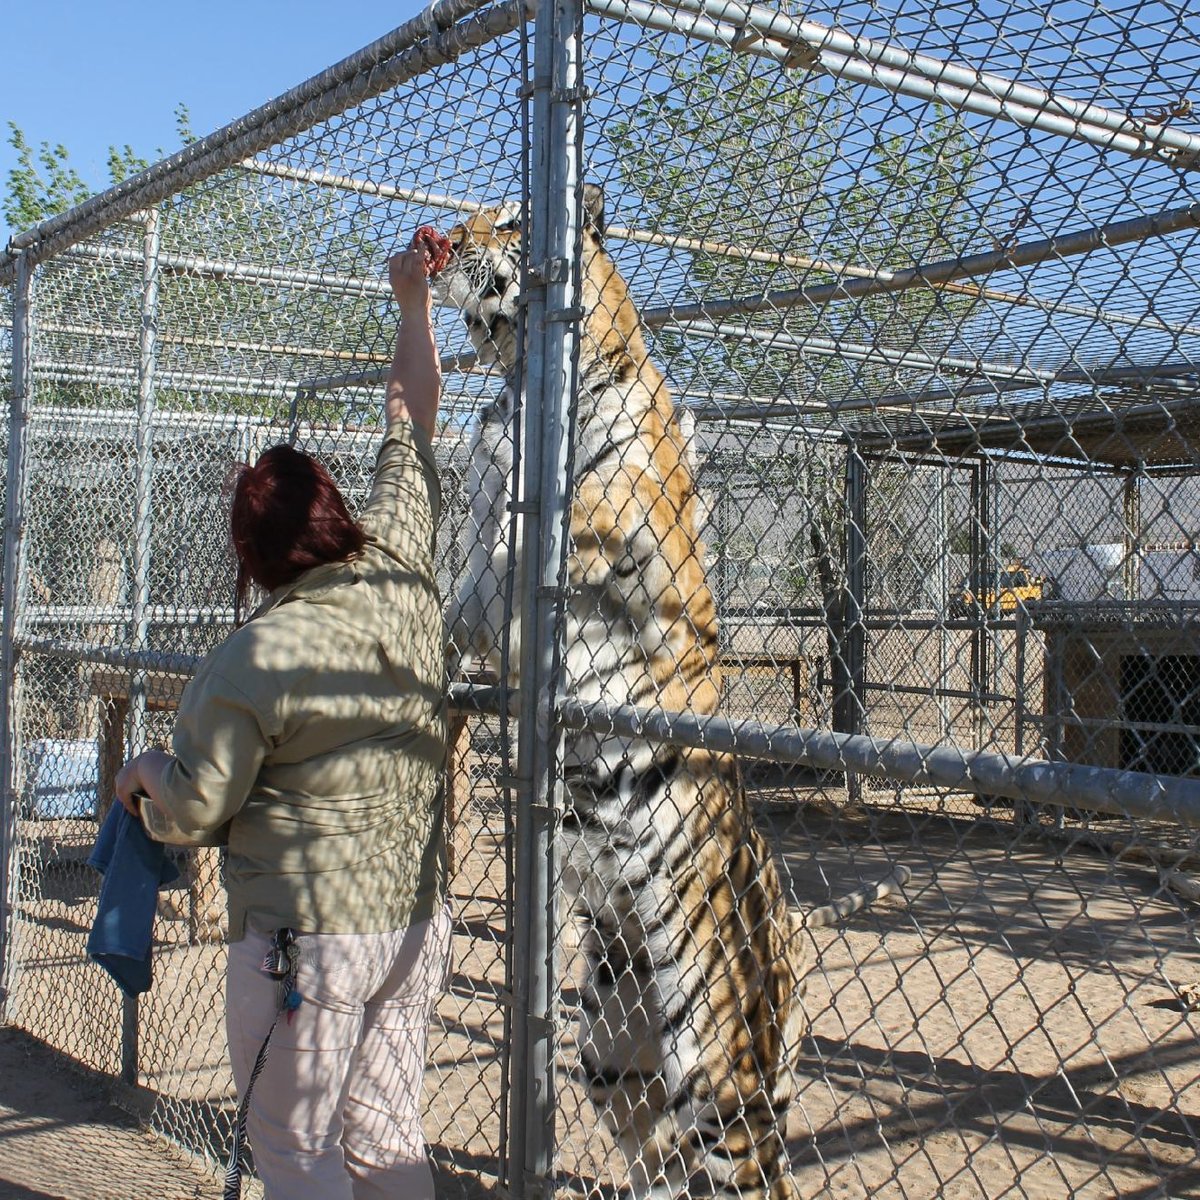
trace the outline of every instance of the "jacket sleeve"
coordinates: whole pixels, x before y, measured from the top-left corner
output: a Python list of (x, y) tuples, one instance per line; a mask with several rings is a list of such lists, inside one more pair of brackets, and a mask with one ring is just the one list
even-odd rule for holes
[(173, 736), (174, 760), (162, 771), (159, 801), (182, 834), (204, 835), (222, 827), (243, 807), (272, 743), (257, 708), (237, 686), (219, 673), (209, 671), (196, 678), (186, 692), (178, 713)]
[(424, 432), (408, 421), (397, 421), (389, 429), (379, 450), (371, 493), (360, 515), (360, 522), (365, 531), (392, 556), (405, 563), (428, 570), (432, 568), (434, 548), (434, 532), (439, 518), (441, 499), (440, 483), (430, 440)]

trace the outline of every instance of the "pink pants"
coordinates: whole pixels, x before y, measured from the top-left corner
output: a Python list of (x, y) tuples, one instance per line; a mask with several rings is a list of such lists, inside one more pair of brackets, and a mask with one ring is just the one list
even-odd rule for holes
[[(428, 1027), (433, 1004), (444, 986), (450, 931), (449, 914), (440, 910), (433, 920), (385, 934), (301, 935), (297, 986), (304, 1000), (289, 1020), (281, 1018), (272, 1036), (265, 1066), (254, 1086), (248, 1112), (248, 1133), (257, 1174), (265, 1186), (265, 1200), (357, 1200), (432, 1199), (435, 1193), (419, 1119)], [(230, 944), (227, 977), (227, 1033), (235, 1082), (240, 1097), (278, 1006), (279, 985), (260, 970), (270, 939), (248, 930), (244, 940)]]

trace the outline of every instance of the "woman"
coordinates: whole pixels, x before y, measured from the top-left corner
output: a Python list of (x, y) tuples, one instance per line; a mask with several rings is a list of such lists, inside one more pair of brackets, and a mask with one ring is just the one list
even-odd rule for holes
[(432, 543), (440, 496), (431, 445), (441, 384), (428, 285), (440, 249), (430, 236), (419, 234), (412, 249), (390, 259), (389, 276), (401, 317), (386, 394), (386, 431), (369, 500), (356, 524), (323, 466), (287, 446), (274, 447), (236, 480), (231, 519), (241, 601), (251, 581), (269, 594), (264, 604), (204, 661), (182, 698), (170, 754), (151, 749), (124, 765), (115, 782), (122, 804), (137, 813), (139, 792), (180, 841), (228, 840), (229, 940), (227, 1030), (235, 1082), (244, 1097), (256, 1056), (279, 1010), (279, 985), (263, 968), (277, 930), (293, 930), (296, 937), (298, 1008), (277, 1024), (249, 1106), (248, 1133), (268, 1200), (352, 1200), (434, 1196), (418, 1118), (427, 1028), (433, 1001), (443, 985), (448, 951), (441, 775), (445, 759), (444, 645)]

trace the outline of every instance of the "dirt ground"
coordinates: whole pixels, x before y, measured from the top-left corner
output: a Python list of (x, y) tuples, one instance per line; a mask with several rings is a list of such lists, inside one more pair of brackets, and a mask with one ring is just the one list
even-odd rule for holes
[(61, 1055), (18, 1030), (0, 1028), (0, 1200), (132, 1200), (143, 1197), (158, 1200), (207, 1200), (221, 1196), (215, 1179), (162, 1140), (144, 1131), (137, 1116), (113, 1104), (111, 1080), (65, 1067)]
[[(1179, 1200), (1200, 1195), (1200, 1015), (1179, 1000), (1200, 978), (1199, 908), (1166, 888), (1154, 869), (1014, 831), (961, 797), (890, 805), (885, 794), (858, 810), (784, 792), (761, 810), (802, 907), (821, 903), (904, 862), (914, 872), (905, 892), (814, 936), (807, 1004), (813, 1025), (799, 1061), (800, 1095), (789, 1126), (789, 1143), (802, 1196), (920, 1200), (1061, 1200)], [(18, 951), (28, 963), (15, 1009), (18, 1021), (100, 1070), (85, 1076), (53, 1068), (60, 1059), (11, 1029), (0, 1035), (0, 1196), (92, 1199), (220, 1196), (215, 1164), (189, 1164), (107, 1100), (121, 1018), (112, 991), (80, 953), (94, 902), (94, 883), (71, 869), (41, 873), (38, 899), (23, 903)], [(506, 952), (504, 820), (498, 805), (477, 804), (458, 832), (453, 976), (429, 1048), (427, 1131), (442, 1196), (496, 1196), (508, 1030), (503, 985)], [(221, 1027), (222, 947), (188, 945), (183, 921), (162, 919), (154, 987), (142, 1011), (141, 1080), (154, 1127), (190, 1144), (221, 1144), (231, 1102)], [(571, 1078), (574, 1021), (569, 990), (558, 1012), (555, 1066), (558, 1147), (552, 1167), (566, 1196), (616, 1197), (625, 1175), (610, 1140)], [(567, 936), (562, 970), (574, 970)]]

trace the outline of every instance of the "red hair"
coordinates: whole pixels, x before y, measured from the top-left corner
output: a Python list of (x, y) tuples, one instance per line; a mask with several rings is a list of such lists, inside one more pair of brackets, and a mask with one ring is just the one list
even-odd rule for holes
[(236, 599), (239, 614), (252, 582), (268, 592), (290, 583), (311, 568), (333, 562), (349, 561), (360, 553), (366, 539), (363, 530), (351, 517), (339, 489), (326, 468), (314, 458), (284, 443), (265, 450), (255, 465), (242, 465), (235, 477), (231, 510), (231, 536), (238, 563)]

